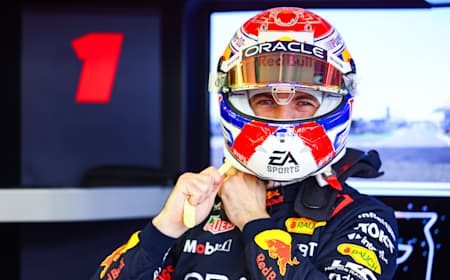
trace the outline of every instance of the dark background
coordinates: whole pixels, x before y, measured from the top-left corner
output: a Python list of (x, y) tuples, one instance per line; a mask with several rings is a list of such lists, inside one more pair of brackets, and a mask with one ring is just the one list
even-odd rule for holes
[[(89, 184), (82, 180), (85, 172), (96, 165), (111, 164), (117, 167), (132, 167), (132, 176), (120, 179), (131, 184), (158, 184), (171, 182), (183, 170), (200, 170), (209, 164), (209, 117), (207, 85), (209, 62), (209, 12), (217, 10), (259, 10), (280, 5), (297, 5), (299, 1), (278, 1), (198, 0), (150, 1), (146, 4), (131, 0), (123, 1), (82, 0), (78, 1), (23, 1), (4, 1), (0, 23), (2, 38), (0, 49), (3, 56), (0, 72), (2, 84), (2, 101), (0, 105), (0, 125), (2, 129), (0, 144), (0, 186), (4, 188), (45, 187), (60, 188), (76, 186), (84, 187)], [(35, 26), (34, 32), (42, 32), (48, 36), (33, 38), (33, 33), (24, 40), (24, 15), (26, 11), (62, 13), (109, 15), (123, 17), (150, 14), (157, 17), (159, 31), (157, 36), (146, 34), (149, 29), (142, 29), (142, 44), (152, 47), (153, 54), (158, 54), (158, 63), (145, 68), (145, 64), (139, 64), (138, 52), (127, 54), (129, 60), (120, 62), (110, 107), (98, 104), (88, 104), (83, 108), (76, 107), (71, 103), (61, 113), (71, 110), (67, 117), (73, 116), (95, 118), (101, 115), (105, 119), (115, 113), (117, 123), (104, 136), (123, 140), (110, 143), (111, 147), (95, 155), (88, 152), (89, 158), (79, 158), (79, 171), (74, 176), (73, 169), (67, 169), (67, 177), (62, 176), (66, 170), (55, 170), (55, 177), (49, 172), (46, 181), (40, 177), (27, 181), (24, 159), (34, 160), (38, 163), (47, 156), (49, 161), (53, 145), (43, 145), (47, 140), (34, 141), (28, 134), (38, 127), (26, 122), (30, 107), (45, 111), (48, 102), (37, 103), (28, 101), (28, 95), (33, 93), (33, 83), (40, 84), (41, 80), (30, 80), (24, 85), (25, 77), (37, 77), (30, 70), (39, 71), (39, 63), (49, 66), (64, 63), (56, 68), (68, 70), (61, 73), (53, 70), (52, 85), (38, 91), (64, 95), (73, 94), (70, 83), (74, 81), (77, 60), (70, 57), (27, 65), (22, 63), (31, 60), (22, 54), (35, 54), (66, 39), (58, 33), (53, 36), (45, 31), (46, 25)], [(0, 232), (4, 246), (0, 259), (3, 268), (1, 279), (46, 279), (87, 279), (94, 271), (101, 260), (128, 239), (131, 233), (145, 225), (147, 219), (128, 220), (26, 223), (0, 223)], [(437, 247), (432, 275), (445, 274), (445, 262), (449, 254), (444, 249), (449, 230), (444, 222), (449, 211), (447, 199), (437, 199), (406, 197), (392, 197), (385, 200), (397, 210), (422, 211), (436, 211), (440, 219), (433, 229)], [(406, 232), (417, 235), (404, 237), (407, 242), (414, 242), (415, 254), (399, 270), (397, 279), (423, 279), (423, 258), (427, 251), (420, 230), (415, 221), (404, 225)], [(376, 8), (380, 7), (403, 8), (428, 7), (425, 2), (416, 0), (406, 1), (301, 1), (302, 8)], [(138, 104), (127, 104), (128, 100), (119, 101), (126, 91), (132, 96), (141, 91), (155, 94), (153, 98), (159, 102), (159, 112), (151, 111), (149, 115), (157, 119), (134, 127), (128, 127), (144, 116), (139, 114), (129, 115), (153, 103), (148, 100)], [(77, 132), (71, 131), (69, 125), (61, 125), (67, 135), (66, 141), (71, 141), (85, 133), (102, 134), (95, 129), (89, 132), (83, 130), (82, 125), (75, 125)], [(139, 135), (145, 125), (151, 126), (152, 133), (141, 141), (129, 143), (126, 136)], [(134, 148), (144, 150), (143, 155), (153, 153), (152, 158), (136, 153), (131, 159), (115, 151)], [(68, 32), (83, 34), (89, 27), (90, 21), (82, 21), (84, 26), (72, 23)], [(128, 72), (120, 72), (127, 62), (129, 67), (136, 63), (135, 75), (130, 77)], [(31, 136), (52, 136), (51, 141), (60, 134), (50, 135), (48, 131), (37, 131)], [(144, 180), (138, 182), (134, 179), (140, 170), (145, 172)], [(100, 140), (91, 150), (98, 151), (105, 148)], [(30, 39), (36, 40), (32, 47), (22, 45)], [(57, 159), (61, 162), (71, 161), (73, 156)], [(123, 32), (129, 32), (126, 26), (119, 22)], [(144, 22), (154, 28), (155, 22)], [(41, 122), (39, 127), (46, 128), (45, 122)], [(135, 49), (139, 46), (140, 41), (135, 41)], [(55, 167), (56, 160), (47, 168)], [(142, 81), (147, 78), (152, 85)], [(106, 160), (96, 162), (99, 157)], [(46, 26), (53, 30), (58, 27)]]
[[(395, 275), (395, 279), (446, 279), (445, 273), (447, 270), (446, 265), (446, 260), (450, 257), (448, 236), (450, 233), (450, 227), (447, 219), (450, 212), (449, 201), (449, 197), (417, 197), (406, 194), (403, 196), (380, 196), (379, 198), (395, 209), (400, 233), (399, 244), (401, 244), (397, 260), (403, 256), (405, 256), (405, 260), (400, 263)], [(401, 246), (407, 246), (411, 248), (412, 252), (407, 258), (405, 255), (407, 250), (403, 250)]]
[[(160, 9), (152, 8), (139, 10), (131, 8), (118, 12), (114, 10), (92, 11), (85, 7), (79, 10), (59, 9), (41, 9), (26, 6), (22, 14), (21, 77), (21, 186), (41, 187), (79, 186), (84, 185), (83, 176), (91, 170), (100, 166), (132, 166), (146, 168), (151, 171), (163, 168), (161, 159), (164, 152), (160, 136), (165, 126), (161, 113), (160, 43)], [(102, 71), (90, 70), (91, 76), (82, 76), (92, 82), (87, 89), (95, 88), (100, 81), (113, 79), (111, 97), (106, 103), (92, 99), (82, 102), (76, 102), (77, 85), (81, 84), (81, 72), (96, 66), (96, 53), (108, 53), (107, 62), (117, 62), (117, 69), (113, 77)], [(107, 52), (110, 44), (99, 45), (109, 35), (122, 35), (123, 39), (117, 61), (116, 54)], [(82, 43), (76, 51), (73, 45), (74, 40)], [(98, 51), (92, 52), (93, 44), (103, 47)], [(89, 92), (100, 93), (101, 88)]]

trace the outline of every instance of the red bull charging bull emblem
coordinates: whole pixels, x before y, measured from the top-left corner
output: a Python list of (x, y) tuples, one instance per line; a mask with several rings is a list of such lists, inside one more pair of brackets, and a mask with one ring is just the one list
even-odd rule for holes
[[(114, 262), (117, 262), (121, 256), (127, 252), (130, 249), (136, 246), (139, 242), (139, 238), (138, 236), (139, 232), (135, 232), (130, 238), (128, 242), (124, 245), (115, 250), (112, 254), (105, 258), (101, 264), (102, 267), (103, 265), (103, 269), (100, 274), (100, 279), (104, 278), (108, 270)], [(120, 272), (124, 266), (123, 259), (122, 260), (118, 270), (111, 270), (114, 271), (115, 276), (112, 277), (108, 276), (108, 279), (117, 279), (120, 273)]]
[(272, 230), (267, 230), (260, 233), (255, 236), (254, 239), (257, 245), (264, 250), (268, 251), (268, 254), (271, 258), (276, 260), (279, 268), (280, 273), (283, 277), (286, 273), (286, 269), (288, 264), (292, 266), (300, 263), (296, 257), (291, 258), (292, 245), (291, 244), (292, 238), (290, 234), (285, 231), (277, 229)]

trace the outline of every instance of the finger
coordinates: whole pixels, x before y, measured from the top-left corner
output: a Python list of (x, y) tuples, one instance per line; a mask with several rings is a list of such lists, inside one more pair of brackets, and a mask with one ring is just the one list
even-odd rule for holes
[[(207, 192), (207, 197), (212, 194), (216, 194), (219, 188), (219, 187), (223, 180), (226, 173), (232, 169), (232, 165), (227, 162), (225, 162), (217, 171), (212, 167), (205, 169), (200, 173), (203, 174), (210, 175), (213, 180), (213, 186), (216, 187)], [(195, 206), (198, 201), (194, 201), (196, 197), (189, 196), (184, 200), (183, 218), (183, 222), (187, 228), (193, 228), (196, 224), (196, 219)]]
[(214, 192), (214, 181), (212, 177), (208, 175), (202, 174), (196, 174), (188, 181), (184, 182), (185, 186), (185, 199), (189, 200), (190, 204), (194, 206), (199, 204), (210, 197)]

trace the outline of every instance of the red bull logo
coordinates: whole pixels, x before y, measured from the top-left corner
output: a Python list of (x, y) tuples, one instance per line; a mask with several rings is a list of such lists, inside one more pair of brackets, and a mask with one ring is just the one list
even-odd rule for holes
[[(130, 249), (137, 245), (139, 242), (138, 232), (135, 232), (130, 238), (127, 243), (117, 249), (111, 254), (107, 257), (105, 259), (100, 265), (104, 267), (100, 274), (100, 279), (103, 279), (113, 262), (117, 262), (122, 255)], [(112, 271), (116, 275), (111, 279), (117, 279), (118, 275), (124, 266), (123, 259), (122, 260), (120, 264), (119, 270), (116, 270)], [(112, 277), (108, 277), (109, 280)]]
[(268, 251), (269, 257), (276, 260), (279, 268), (280, 273), (283, 277), (286, 273), (287, 265), (297, 265), (300, 263), (296, 257), (291, 258), (291, 251), (292, 247), (291, 243), (292, 239), (291, 235), (285, 231), (276, 229), (277, 230), (267, 230), (260, 233), (255, 236), (254, 239), (257, 245), (264, 250)]
[(291, 55), (287, 54), (288, 55), (278, 56), (263, 56), (259, 58), (259, 62), (261, 67), (269, 67), (280, 66), (299, 67), (312, 68), (314, 60), (310, 57), (300, 56)]

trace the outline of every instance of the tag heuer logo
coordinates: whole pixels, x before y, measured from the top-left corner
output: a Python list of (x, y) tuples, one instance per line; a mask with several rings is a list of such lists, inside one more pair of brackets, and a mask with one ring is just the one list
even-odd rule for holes
[(212, 234), (216, 234), (226, 232), (234, 229), (235, 225), (227, 221), (221, 219), (219, 215), (211, 215), (205, 225), (203, 229), (212, 233)]

